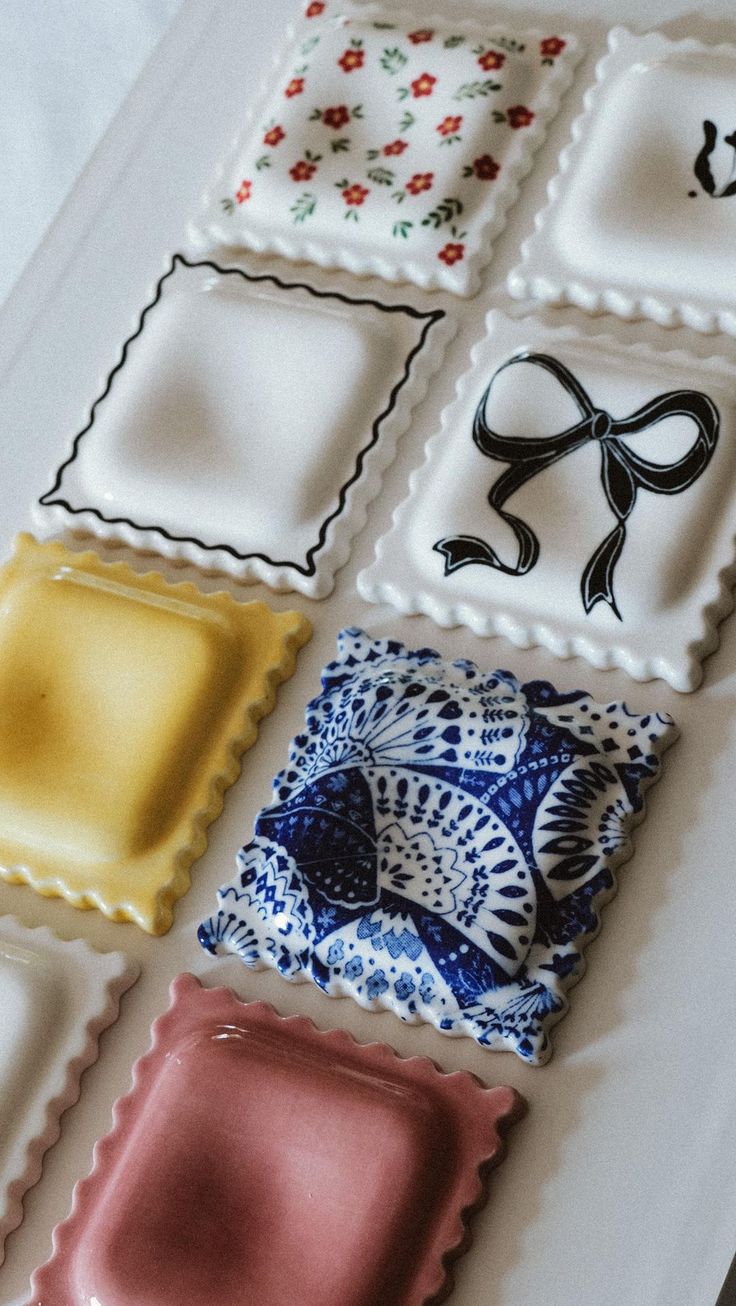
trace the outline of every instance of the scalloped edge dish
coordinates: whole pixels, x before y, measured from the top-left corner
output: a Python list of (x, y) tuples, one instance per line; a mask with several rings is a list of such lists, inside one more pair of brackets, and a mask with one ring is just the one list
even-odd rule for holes
[(596, 703), (586, 691), (560, 692), (544, 679), (522, 685), (509, 671), (483, 671), (466, 658), (446, 663), (433, 648), (411, 649), (392, 637), (374, 640), (354, 627), (338, 635), (338, 657), (322, 671), (321, 692), (306, 707), (306, 727), (291, 743), (287, 765), (273, 781), (273, 801), (256, 816), (254, 838), (237, 854), (235, 876), (217, 892), (218, 910), (199, 926), (199, 943), (212, 955), (234, 954), (255, 971), (269, 966), (290, 982), (312, 981), (330, 998), (350, 997), (366, 1011), (390, 1010), (405, 1023), (429, 1022), (443, 1037), (471, 1037), (488, 1051), (512, 1051), (532, 1066), (544, 1065), (553, 1053), (549, 1030), (569, 1011), (568, 993), (585, 972), (584, 950), (601, 929), (601, 910), (617, 891), (616, 872), (635, 852), (631, 833), (646, 816), (648, 790), (659, 779), (661, 758), (680, 733), (669, 714), (632, 712), (625, 702)]
[[(659, 629), (660, 651), (651, 647), (648, 631), (657, 631), (656, 616), (638, 618), (639, 627), (611, 626), (611, 637), (600, 627), (582, 625), (586, 614), (577, 595), (575, 616), (530, 620), (521, 588), (514, 606), (490, 595), (481, 602), (452, 596), (452, 574), (443, 575), (440, 563), (434, 580), (409, 557), (406, 545), (415, 499), (427, 490), (449, 440), (471, 441), (473, 420), (468, 401), (481, 369), (487, 383), (500, 363), (528, 348), (527, 337), (535, 350), (555, 349), (556, 344), (578, 352), (607, 353), (665, 370), (685, 372), (685, 381), (695, 378), (707, 388), (709, 377), (721, 395), (733, 388), (736, 377), (733, 363), (721, 355), (701, 360), (679, 350), (661, 350), (646, 342), (628, 343), (606, 332), (595, 333), (569, 325), (552, 326), (538, 318), (511, 319), (499, 310), (491, 310), (486, 319), (486, 336), (471, 349), (470, 366), (457, 382), (455, 397), (441, 414), (441, 426), (426, 442), (424, 463), (410, 474), (409, 494), (394, 512), (391, 527), (377, 543), (374, 561), (357, 576), (357, 590), (368, 603), (388, 603), (405, 615), (425, 614), (442, 627), (466, 626), (479, 636), (503, 636), (518, 648), (543, 647), (558, 658), (581, 657), (600, 670), (619, 668), (637, 682), (660, 678), (681, 694), (696, 690), (703, 677), (702, 660), (719, 646), (718, 624), (734, 609), (732, 587), (735, 573), (736, 505), (725, 503), (710, 551), (712, 566), (697, 578), (682, 604), (674, 610), (663, 606)], [(483, 531), (490, 534), (495, 515), (484, 501)], [(727, 458), (732, 442), (723, 431), (720, 458)], [(499, 476), (497, 462), (488, 462), (488, 485)]]
[[(22, 1223), (24, 1194), (40, 1179), (44, 1155), (60, 1135), (62, 1114), (79, 1099), (82, 1072), (99, 1058), (99, 1035), (118, 1019), (120, 997), (138, 980), (139, 965), (118, 952), (101, 953), (82, 940), (70, 942), (59, 939), (46, 927), (26, 928), (10, 915), (0, 917), (0, 956), (10, 964), (17, 961), (26, 971), (29, 1007), (33, 1001), (34, 966), (43, 968), (43, 985), (51, 992), (57, 1040), (60, 1024), (65, 1031), (59, 1042), (54, 1042), (44, 1051), (36, 1047), (29, 1050), (39, 1054), (32, 1079), (26, 1076), (27, 1097), (19, 1114), (21, 1122), (9, 1140), (4, 1138), (0, 1164), (0, 1265), (3, 1259), (5, 1238)], [(49, 1034), (41, 1017), (35, 1031), (38, 1041), (48, 1041)], [(65, 1011), (58, 1009), (65, 998)]]
[[(0, 796), (9, 814), (21, 803), (7, 830), (0, 825), (0, 877), (12, 884), (26, 884), (44, 896), (63, 897), (76, 908), (96, 907), (114, 921), (133, 921), (150, 934), (166, 933), (173, 921), (173, 904), (190, 888), (190, 866), (207, 847), (206, 829), (222, 811), (224, 791), (239, 777), (241, 754), (257, 740), (257, 722), (274, 708), (277, 686), (294, 674), (297, 652), (311, 637), (311, 624), (297, 612), (276, 613), (260, 601), (241, 605), (225, 592), (205, 593), (189, 582), (172, 584), (157, 572), (137, 573), (124, 562), (103, 562), (94, 552), (73, 553), (57, 540), (39, 544), (31, 535), (20, 535), (14, 555), (0, 571), (0, 674), (6, 656), (11, 670), (24, 664), (22, 694), (5, 678), (1, 707), (9, 725), (27, 729), (40, 757), (51, 793), (44, 811), (34, 763), (8, 744), (8, 792)], [(122, 602), (131, 621), (139, 621), (136, 603), (151, 611), (156, 628), (143, 638), (134, 677), (124, 669), (126, 649), (116, 650), (115, 663), (122, 678), (122, 700), (108, 699), (116, 711), (102, 734), (102, 747), (125, 726), (127, 696), (137, 681), (146, 691), (149, 726), (119, 747), (139, 749), (152, 781), (129, 794), (131, 817), (108, 817), (104, 786), (110, 784), (105, 758), (94, 762), (94, 728), (83, 725), (76, 744), (69, 721), (69, 655), (60, 655), (61, 678), (55, 678), (54, 659), (45, 653), (44, 638), (37, 633), (38, 665), (32, 659), (29, 626), (34, 614), (45, 614), (52, 599), (49, 634), (70, 643), (84, 639), (97, 601), (104, 604), (97, 631), (87, 635), (99, 653), (110, 618), (110, 606)], [(106, 710), (103, 669), (80, 662), (79, 676), (90, 676), (94, 720), (101, 721)], [(79, 792), (72, 796), (68, 771), (69, 749), (79, 748)], [(165, 716), (163, 693), (173, 721), (153, 738), (156, 710)], [(120, 782), (132, 773), (127, 754), (117, 759)], [(83, 686), (75, 687), (74, 711), (84, 714)], [(63, 815), (64, 792), (74, 798), (74, 815)], [(65, 585), (72, 586), (70, 612), (65, 618)], [(85, 798), (95, 773), (102, 774), (96, 792)], [(189, 686), (175, 658), (192, 668)], [(170, 623), (187, 638), (180, 651)], [(82, 818), (89, 833), (74, 831)], [(172, 808), (170, 791), (177, 794), (178, 806)], [(64, 773), (56, 786), (54, 776), (61, 766)], [(220, 677), (219, 689), (213, 682), (213, 668)], [(170, 648), (172, 667), (165, 665)]]
[[(323, 598), (333, 590), (335, 573), (347, 562), (354, 538), (366, 523), (368, 505), (379, 492), (383, 473), (395, 456), (398, 439), (409, 426), (413, 409), (423, 398), (457, 324), (443, 309), (415, 307), (387, 288), (380, 297), (360, 295), (346, 277), (331, 278), (329, 284), (310, 284), (311, 277), (285, 280), (281, 270), (257, 270), (249, 265), (224, 265), (205, 259), (192, 261), (177, 252), (156, 284), (112, 370), (103, 376), (87, 422), (73, 440), (71, 451), (52, 472), (52, 485), (34, 505), (34, 517), (44, 529), (66, 527), (78, 533), (124, 543), (136, 550), (190, 563), (208, 574), (223, 574), (245, 584), (261, 581), (278, 591), (297, 591), (311, 598)], [(314, 540), (303, 556), (284, 557), (255, 540), (246, 544), (223, 528), (224, 538), (204, 541), (204, 525), (187, 505), (186, 482), (167, 512), (167, 525), (149, 519), (146, 504), (157, 499), (156, 480), (147, 485), (144, 464), (136, 473), (135, 490), (126, 473), (124, 499), (116, 488), (115, 444), (105, 474), (124, 509), (108, 506), (107, 479), (89, 487), (84, 472), (86, 451), (94, 452), (99, 417), (105, 418), (108, 404), (119, 416), (118, 375), (125, 382), (130, 358), (138, 358), (137, 385), (144, 385), (140, 370), (148, 359), (146, 324), (182, 268), (227, 286), (228, 297), (244, 286), (246, 295), (275, 295), (288, 323), (291, 291), (297, 312), (326, 306), (328, 315), (336, 304), (371, 316), (370, 330), (375, 333), (380, 318), (406, 320), (406, 356), (385, 383), (374, 366), (366, 417), (342, 433), (342, 446), (352, 449), (348, 465), (339, 464), (346, 479), (322, 498), (322, 520), (313, 522)], [(175, 423), (144, 420), (143, 449), (154, 439), (163, 440), (162, 456), (174, 460), (180, 435)], [(246, 491), (254, 476), (246, 462), (234, 472), (244, 480), (242, 514), (252, 520)], [(245, 430), (229, 437), (236, 443), (259, 437), (257, 432)], [(194, 304), (201, 289), (194, 286), (171, 292), (190, 295)], [(114, 438), (135, 448), (136, 441), (128, 430)], [(200, 434), (205, 444), (213, 435), (205, 426)], [(284, 549), (290, 528), (285, 524), (281, 532)], [(299, 468), (289, 467), (290, 476), (298, 483)], [(304, 331), (302, 318), (295, 317), (295, 330)], [(279, 503), (274, 501), (269, 510), (278, 517)], [(288, 349), (282, 348), (282, 362), (288, 363)], [(226, 465), (222, 470), (232, 496)], [(228, 499), (224, 509), (233, 513)], [(246, 374), (242, 386), (251, 384)]]
[[(205, 989), (193, 975), (181, 974), (171, 983), (171, 1007), (153, 1023), (151, 1049), (134, 1064), (132, 1091), (114, 1104), (112, 1131), (95, 1145), (93, 1171), (75, 1187), (70, 1216), (53, 1231), (53, 1257), (32, 1275), (32, 1306), (88, 1306), (90, 1263), (105, 1265), (104, 1279), (113, 1286), (120, 1272), (111, 1260), (94, 1252), (94, 1214), (115, 1201), (116, 1180), (123, 1177), (132, 1142), (143, 1139), (141, 1117), (152, 1110), (166, 1076), (177, 1072), (177, 1067), (201, 1048), (218, 1040), (220, 1058), (229, 1050), (245, 1068), (271, 1064), (272, 1074), (286, 1057), (285, 1076), (305, 1081), (300, 1098), (316, 1114), (321, 1084), (342, 1103), (339, 1128), (344, 1130), (350, 1101), (361, 1101), (358, 1116), (382, 1095), (388, 1112), (398, 1111), (422, 1158), (417, 1174), (428, 1176), (435, 1159), (428, 1149), (430, 1121), (446, 1125), (446, 1145), (437, 1137), (437, 1169), (447, 1182), (434, 1193), (432, 1223), (419, 1214), (401, 1287), (391, 1297), (391, 1306), (418, 1306), (444, 1298), (452, 1287), (450, 1265), (470, 1244), (469, 1217), (487, 1200), (487, 1173), (504, 1158), (506, 1129), (524, 1114), (524, 1101), (511, 1087), (486, 1088), (468, 1072), (442, 1073), (428, 1057), (401, 1058), (387, 1044), (359, 1044), (344, 1030), (321, 1031), (304, 1016), (282, 1017), (266, 1002), (244, 1003), (228, 988)], [(314, 1165), (305, 1138), (290, 1157), (288, 1135), (279, 1145), (282, 1182), (288, 1183), (289, 1165)], [(254, 1099), (256, 1112), (264, 1112), (264, 1100), (258, 1101), (257, 1077), (247, 1096), (241, 1095), (244, 1112)], [(319, 1199), (320, 1162), (309, 1182), (309, 1197)], [(351, 1263), (358, 1275), (371, 1264), (368, 1255)], [(255, 1300), (245, 1274), (241, 1302)], [(279, 1227), (272, 1210), (266, 1217), (265, 1230)], [(372, 1159), (371, 1171), (375, 1182), (381, 1171)], [(346, 1180), (355, 1173), (346, 1157)], [(386, 1168), (385, 1183), (393, 1183), (391, 1167)], [(261, 1299), (275, 1300), (261, 1285)], [(297, 1170), (297, 1189), (307, 1178)], [(278, 1169), (270, 1180), (278, 1192)], [(367, 1300), (361, 1279), (359, 1301)], [(233, 1265), (229, 1276), (236, 1279), (239, 1266)], [(200, 1279), (196, 1300), (204, 1300)], [(170, 1254), (176, 1255), (176, 1240), (171, 1241)], [(242, 1162), (247, 1176), (248, 1152)], [(320, 1128), (329, 1135), (329, 1121)], [(257, 1238), (258, 1222), (251, 1232)]]
[[(561, 150), (557, 174), (549, 181), (547, 204), (536, 214), (534, 233), (521, 244), (521, 262), (508, 274), (507, 289), (512, 298), (537, 300), (552, 305), (573, 304), (590, 313), (608, 312), (625, 319), (650, 319), (664, 327), (685, 325), (698, 332), (736, 335), (736, 295), (725, 295), (719, 305), (710, 292), (681, 295), (644, 284), (637, 291), (609, 279), (608, 268), (618, 266), (618, 253), (596, 277), (558, 252), (550, 230), (586, 149), (588, 134), (597, 120), (598, 112), (617, 76), (649, 60), (654, 64), (682, 54), (732, 59), (736, 76), (736, 45), (726, 43), (710, 46), (693, 39), (674, 42), (656, 30), (641, 36), (624, 27), (614, 27), (608, 34), (608, 51), (596, 65), (596, 81), (584, 92), (583, 111), (573, 122), (570, 142)], [(675, 252), (676, 259), (683, 259), (682, 249)]]
[[(375, 276), (390, 282), (411, 282), (425, 290), (444, 290), (464, 297), (477, 293), (481, 284), (480, 271), (491, 259), (493, 242), (506, 225), (508, 211), (518, 197), (521, 182), (527, 174), (566, 93), (573, 81), (575, 67), (585, 53), (578, 38), (567, 31), (559, 37), (565, 43), (550, 69), (543, 69), (549, 75), (534, 103), (535, 122), (524, 131), (521, 147), (509, 165), (505, 182), (483, 206), (486, 218), (478, 222), (465, 245), (466, 255), (462, 262), (448, 264), (396, 257), (388, 258), (375, 254), (360, 255), (356, 249), (335, 246), (328, 238), (312, 240), (307, 235), (262, 234), (242, 224), (236, 234), (219, 216), (222, 182), (256, 121), (269, 108), (275, 80), (284, 74), (303, 34), (313, 41), (316, 23), (290, 26), (254, 101), (244, 116), (244, 123), (203, 196), (201, 216), (189, 224), (188, 237), (195, 249), (204, 250), (243, 245), (261, 252), (272, 252), (294, 261), (306, 260), (324, 268), (342, 268), (358, 276)], [(486, 28), (475, 19), (450, 20), (448, 15), (403, 9), (391, 10), (374, 3), (359, 7), (348, 4), (326, 22), (344, 21), (367, 22), (389, 18), (391, 26), (417, 26), (493, 41), (495, 35), (508, 37), (509, 25), (493, 23)], [(513, 33), (520, 41), (537, 44), (549, 36), (543, 28), (532, 28)]]

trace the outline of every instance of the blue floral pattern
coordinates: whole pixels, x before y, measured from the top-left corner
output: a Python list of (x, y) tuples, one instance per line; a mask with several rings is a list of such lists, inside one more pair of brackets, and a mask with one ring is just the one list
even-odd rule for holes
[(351, 628), (338, 637), (338, 657), (323, 672), (321, 693), (307, 708), (305, 731), (292, 742), (288, 765), (274, 781), (274, 800), (257, 818), (254, 839), (238, 853), (236, 878), (219, 892), (220, 910), (200, 926), (199, 939), (208, 951), (237, 952), (249, 966), (272, 965), (289, 979), (310, 977), (330, 995), (349, 994), (365, 1007), (388, 1007), (405, 1020), (427, 1019), (443, 1032), (468, 1034), (490, 1048), (512, 1048), (529, 1062), (540, 1063), (550, 1055), (549, 1027), (566, 1009), (565, 991), (580, 973), (582, 945), (598, 930), (598, 909), (615, 888), (613, 870), (631, 852), (629, 829), (643, 811), (642, 792), (658, 773), (661, 754), (677, 734), (672, 720), (661, 714), (633, 715), (623, 703), (596, 704), (582, 690), (562, 695), (544, 681), (522, 685), (507, 671), (484, 673), (469, 661), (444, 662), (434, 650), (408, 651), (398, 640), (375, 640)]

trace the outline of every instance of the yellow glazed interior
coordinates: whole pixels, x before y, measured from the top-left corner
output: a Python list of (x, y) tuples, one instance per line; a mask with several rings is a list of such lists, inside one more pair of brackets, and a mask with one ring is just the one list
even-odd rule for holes
[(189, 887), (189, 865), (206, 848), (205, 828), (222, 808), (221, 792), (238, 775), (240, 754), (255, 740), (257, 720), (274, 706), (274, 686), (293, 674), (296, 650), (310, 637), (309, 623), (296, 612), (277, 614), (261, 603), (238, 604), (227, 594), (204, 594), (190, 584), (171, 585), (155, 572), (140, 576), (124, 564), (105, 564), (92, 553), (73, 554), (57, 542), (43, 544), (21, 535), (13, 558), (0, 573), (0, 874), (12, 882), (25, 881), (44, 894), (62, 895), (78, 907), (97, 906), (114, 919), (133, 919), (150, 933), (162, 933), (171, 926), (171, 904)]

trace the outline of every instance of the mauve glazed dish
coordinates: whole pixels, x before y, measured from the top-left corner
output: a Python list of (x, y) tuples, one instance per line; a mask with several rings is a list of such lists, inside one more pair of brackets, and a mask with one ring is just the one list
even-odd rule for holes
[(510, 1049), (536, 1065), (551, 1055), (549, 1028), (567, 1009), (566, 990), (582, 972), (582, 948), (599, 928), (599, 909), (615, 891), (614, 869), (632, 853), (630, 830), (644, 814), (643, 793), (658, 773), (661, 755), (677, 735), (672, 720), (663, 714), (634, 715), (622, 702), (598, 705), (583, 691), (561, 694), (543, 680), (522, 686), (508, 671), (482, 672), (470, 661), (445, 662), (431, 649), (409, 651), (396, 639), (375, 640), (351, 628), (338, 639), (338, 658), (323, 671), (321, 694), (308, 705), (305, 731), (292, 742), (288, 766), (274, 781), (274, 801), (257, 817), (254, 839), (239, 852), (237, 876), (219, 892), (219, 911), (199, 927), (200, 942), (212, 953), (236, 953), (250, 966), (270, 965), (291, 980), (310, 978), (331, 996), (348, 994), (366, 1008), (387, 1007), (408, 1022), (427, 1020), (443, 1033), (470, 1035), (489, 1048)]
[(154, 1024), (152, 1049), (135, 1065), (132, 1091), (115, 1104), (113, 1131), (96, 1145), (93, 1172), (76, 1187), (71, 1216), (54, 1231), (54, 1257), (33, 1276), (31, 1306), (213, 1306), (285, 1306), (420, 1306), (443, 1299), (453, 1286), (448, 1266), (469, 1244), (468, 1217), (487, 1198), (486, 1172), (503, 1158), (505, 1129), (523, 1113), (523, 1101), (511, 1087), (485, 1088), (469, 1073), (442, 1074), (428, 1058), (401, 1059), (385, 1044), (359, 1045), (344, 1031), (321, 1032), (305, 1017), (282, 1018), (265, 1003), (244, 1004), (228, 989), (203, 990), (193, 976), (181, 975), (172, 983), (172, 1007)]

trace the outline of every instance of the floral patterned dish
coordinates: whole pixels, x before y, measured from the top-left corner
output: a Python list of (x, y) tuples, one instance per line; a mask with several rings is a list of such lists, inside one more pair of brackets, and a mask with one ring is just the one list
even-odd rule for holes
[(98, 1058), (98, 1037), (117, 1019), (120, 998), (137, 979), (139, 967), (118, 953), (100, 954), (83, 941), (64, 942), (45, 928), (28, 929), (8, 915), (0, 918), (0, 989), (3, 998), (0, 1013), (0, 1260), (2, 1264), (5, 1238), (23, 1219), (23, 1195), (40, 1178), (44, 1154), (59, 1136), (62, 1114), (79, 1098), (81, 1073)]
[(192, 976), (180, 975), (171, 986), (172, 1006), (153, 1026), (153, 1048), (134, 1066), (132, 1091), (115, 1104), (113, 1131), (96, 1145), (94, 1170), (75, 1190), (71, 1216), (54, 1231), (54, 1256), (33, 1277), (32, 1306), (87, 1306), (91, 1302), (154, 1306), (279, 1305), (298, 1300), (300, 1306), (422, 1306), (445, 1296), (452, 1283), (448, 1266), (469, 1244), (468, 1217), (486, 1198), (485, 1171), (502, 1159), (506, 1128), (523, 1113), (522, 1099), (509, 1087), (486, 1089), (469, 1073), (443, 1074), (426, 1058), (401, 1059), (385, 1044), (359, 1045), (344, 1031), (321, 1032), (305, 1017), (282, 1018), (265, 1003), (242, 1004), (228, 989), (204, 990)]
[(598, 931), (600, 906), (615, 892), (614, 869), (631, 854), (630, 828), (643, 816), (643, 792), (658, 773), (660, 756), (677, 735), (669, 716), (633, 714), (623, 703), (596, 704), (583, 692), (560, 694), (543, 681), (522, 685), (508, 672), (483, 673), (470, 661), (445, 662), (430, 648), (411, 652), (394, 639), (372, 640), (360, 630), (346, 630), (338, 640), (338, 657), (323, 673), (321, 694), (307, 706), (306, 730), (292, 742), (288, 766), (274, 781), (274, 800), (256, 819), (255, 838), (239, 852), (237, 876), (219, 892), (219, 911), (200, 927), (200, 943), (211, 952), (238, 954), (249, 966), (273, 966), (289, 980), (310, 978), (331, 996), (348, 994), (366, 1008), (388, 1007), (406, 1021), (427, 1020), (443, 1033), (471, 1035), (490, 1049), (512, 1049), (529, 1062), (542, 1063), (551, 1053), (548, 1029), (566, 1011), (566, 990), (581, 973), (583, 945)]
[(334, 284), (328, 289), (243, 267), (229, 267), (176, 255), (135, 325), (87, 420), (35, 510), (42, 524), (65, 525), (246, 581), (262, 580), (278, 590), (298, 590), (311, 597), (324, 597), (333, 588), (335, 571), (347, 561), (352, 537), (364, 522), (367, 503), (379, 492), (381, 476), (456, 326), (441, 309), (419, 310), (390, 292), (377, 299)]
[(412, 475), (410, 495), (396, 511), (392, 528), (379, 542), (374, 563), (357, 577), (359, 592), (371, 602), (388, 601), (405, 613), (425, 612), (442, 626), (466, 624), (478, 635), (502, 635), (521, 647), (540, 644), (562, 658), (577, 653), (601, 669), (618, 665), (638, 681), (660, 676), (681, 693), (695, 689), (702, 678), (702, 661), (718, 644), (717, 622), (731, 610), (736, 504), (726, 488), (733, 482), (736, 417), (733, 398), (736, 370), (726, 358), (697, 359), (679, 351), (663, 352), (647, 343), (582, 332), (573, 326), (554, 328), (534, 318), (513, 321), (497, 311), (488, 315), (486, 337), (472, 350), (470, 367), (458, 384), (456, 400), (442, 413), (441, 430), (428, 441), (424, 466)]
[(731, 256), (736, 235), (736, 117), (732, 92), (736, 73), (736, 45), (707, 46), (694, 40), (674, 42), (656, 31), (641, 36), (617, 27), (609, 33), (609, 53), (598, 63), (597, 80), (585, 96), (585, 112), (574, 122), (572, 140), (560, 157), (560, 171), (549, 185), (549, 206), (538, 215), (535, 232), (522, 248), (522, 263), (509, 275), (509, 291), (518, 298), (533, 298), (556, 304), (573, 303), (592, 312), (606, 310), (627, 318), (648, 317), (667, 327), (684, 323), (698, 331), (736, 333), (736, 297)]
[(581, 52), (575, 37), (492, 26), (486, 29), (403, 11), (369, 6), (303, 23), (289, 40), (262, 99), (207, 196), (204, 214), (193, 227), (193, 239), (206, 247), (242, 245), (349, 270), (468, 295), (479, 288), (478, 268), (489, 259), (491, 242), (504, 225), (506, 213), (568, 85)]
[(113, 920), (132, 920), (149, 933), (163, 934), (173, 922), (172, 905), (189, 889), (191, 864), (206, 849), (206, 829), (222, 810), (223, 792), (239, 775), (241, 754), (256, 741), (258, 721), (274, 707), (276, 686), (293, 675), (297, 651), (311, 636), (310, 624), (296, 612), (275, 614), (263, 603), (239, 604), (226, 593), (206, 594), (190, 583), (170, 584), (156, 573), (139, 574), (123, 563), (104, 563), (93, 553), (74, 553), (58, 542), (42, 544), (23, 534), (0, 575), (0, 877), (11, 883), (26, 883), (45, 896), (62, 896), (76, 908), (97, 907)]

